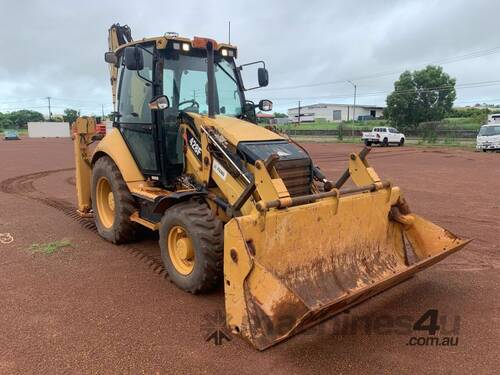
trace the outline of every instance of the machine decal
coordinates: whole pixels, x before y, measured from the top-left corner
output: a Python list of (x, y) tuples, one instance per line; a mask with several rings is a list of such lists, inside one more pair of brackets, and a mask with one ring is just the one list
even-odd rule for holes
[(226, 180), (227, 174), (228, 173), (224, 167), (215, 159), (213, 159), (213, 171), (220, 177), (224, 180)]
[(188, 131), (186, 131), (187, 135), (187, 142), (189, 146), (196, 156), (201, 160), (202, 156), (202, 150), (201, 146), (196, 138)]

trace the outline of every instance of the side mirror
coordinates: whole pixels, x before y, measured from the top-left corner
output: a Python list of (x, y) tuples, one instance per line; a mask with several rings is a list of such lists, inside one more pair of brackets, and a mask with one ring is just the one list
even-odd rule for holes
[(273, 107), (273, 105), (272, 101), (264, 99), (259, 101), (258, 108), (262, 111), (271, 111)]
[(162, 110), (166, 109), (170, 107), (170, 105), (168, 97), (164, 95), (160, 95), (152, 99), (149, 103), (149, 108), (152, 110)]
[(268, 85), (269, 79), (268, 72), (266, 68), (258, 68), (258, 82), (260, 87), (265, 87)]
[(104, 56), (105, 62), (116, 65), (118, 60), (116, 54), (113, 52), (106, 52)]
[(124, 64), (128, 70), (137, 71), (144, 69), (144, 62), (142, 50), (136, 46), (132, 46), (124, 48)]

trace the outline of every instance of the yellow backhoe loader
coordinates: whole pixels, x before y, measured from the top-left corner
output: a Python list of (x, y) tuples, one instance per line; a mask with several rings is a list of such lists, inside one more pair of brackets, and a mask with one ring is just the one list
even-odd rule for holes
[(159, 245), (163, 262), (171, 280), (180, 288), (191, 293), (206, 292), (224, 283), (227, 325), (233, 333), (246, 339), (256, 348), (263, 350), (409, 277), (460, 249), (468, 242), (411, 212), (398, 187), (381, 179), (367, 161), (368, 149), (350, 155), (345, 173), (333, 183), (315, 166), (306, 150), (288, 138), (256, 124), (256, 109), (271, 110), (273, 104), (265, 99), (256, 104), (245, 99), (245, 92), (256, 87), (245, 88), (241, 71), (255, 69), (257, 88), (268, 85), (268, 74), (263, 61), (237, 66), (235, 62), (238, 52), (235, 46), (200, 37), (186, 38), (173, 34), (133, 41), (129, 27), (116, 24), (109, 29), (109, 50), (104, 57), (110, 68), (113, 100), (115, 107), (113, 129), (91, 150), (89, 146), (95, 137), (95, 119), (82, 117), (74, 123), (78, 210), (82, 216), (93, 217), (100, 235), (113, 243), (123, 243), (134, 240), (142, 226), (159, 232)]

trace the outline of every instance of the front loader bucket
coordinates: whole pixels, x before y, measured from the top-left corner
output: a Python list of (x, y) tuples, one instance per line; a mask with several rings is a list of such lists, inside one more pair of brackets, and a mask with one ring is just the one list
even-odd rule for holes
[(402, 281), (463, 247), (469, 241), (461, 239), (444, 229), (416, 215), (401, 215), (396, 206), (401, 201), (398, 188), (389, 188), (376, 191), (323, 199), (312, 203), (234, 218), (225, 225), (225, 253), (224, 260), (226, 320), (233, 333), (241, 335), (259, 350), (263, 350), (333, 315)]

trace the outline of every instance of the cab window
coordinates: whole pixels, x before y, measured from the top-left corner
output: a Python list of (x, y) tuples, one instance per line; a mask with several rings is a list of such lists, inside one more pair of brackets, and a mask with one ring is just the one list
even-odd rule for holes
[(120, 86), (118, 102), (118, 110), (120, 114), (119, 122), (123, 123), (151, 123), (151, 111), (148, 104), (152, 97), (152, 84), (142, 77), (152, 80), (153, 66), (153, 57), (152, 53), (153, 47), (147, 47), (143, 50), (144, 68), (140, 71), (134, 71), (126, 69), (122, 62), (120, 81)]

